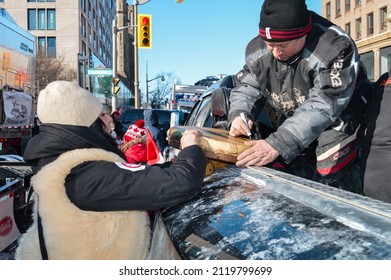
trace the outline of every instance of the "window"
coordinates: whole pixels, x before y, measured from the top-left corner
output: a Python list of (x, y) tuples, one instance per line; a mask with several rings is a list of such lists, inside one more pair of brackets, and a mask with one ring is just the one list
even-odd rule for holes
[(373, 13), (369, 13), (367, 16), (367, 35), (373, 35), (374, 31), (374, 26)]
[(380, 73), (382, 74), (388, 72), (391, 68), (391, 47), (386, 47), (381, 49), (380, 50)]
[(363, 63), (367, 71), (367, 75), (369, 80), (374, 81), (374, 52), (371, 51), (360, 55), (361, 60)]
[(34, 9), (28, 9), (28, 30), (36, 30), (37, 28), (37, 24), (36, 26), (37, 21), (37, 17), (36, 10)]
[(88, 33), (87, 31), (88, 37), (88, 41), (90, 45), (93, 43), (92, 31), (91, 26), (92, 25), (88, 24)]
[(355, 0), (355, 4), (356, 6), (361, 5), (361, 0)]
[(86, 20), (84, 16), (82, 14), (81, 19), (81, 34), (85, 39), (86, 37)]
[(36, 2), (36, 0), (29, 0), (26, 2)]
[(329, 20), (331, 17), (331, 5), (329, 1), (327, 4), (326, 2), (326, 16)]
[(89, 0), (88, 5), (88, 20), (91, 21), (92, 19), (92, 12), (91, 7), (91, 3)]
[(384, 7), (380, 9), (380, 31), (385, 31), (387, 28), (387, 7)]
[(345, 30), (348, 35), (351, 36), (351, 27), (350, 23), (346, 23), (345, 26)]
[(56, 14), (55, 9), (48, 9), (47, 12), (47, 29), (50, 30), (55, 30), (56, 28)]
[(41, 30), (45, 30), (46, 28), (46, 13), (45, 9), (38, 9), (38, 29)]
[(40, 56), (45, 56), (53, 58), (57, 57), (56, 56), (56, 38), (54, 37), (38, 37), (38, 54), (42, 55)]
[(38, 40), (38, 54), (42, 56), (46, 56), (46, 37), (39, 37)]
[(350, 10), (351, 3), (350, 0), (345, 0), (345, 12), (351, 11)]
[(95, 32), (93, 34), (93, 46), (94, 50), (97, 50), (97, 40)]
[(56, 38), (54, 37), (48, 37), (47, 40), (47, 56), (50, 57), (55, 58), (56, 56)]
[(81, 9), (85, 12), (86, 11), (86, 7), (85, 0), (81, 0)]
[(356, 39), (359, 40), (361, 39), (362, 35), (361, 22), (361, 18), (357, 18), (359, 19), (356, 19)]
[(55, 9), (28, 9), (28, 30), (55, 30), (56, 28), (56, 13)]
[(341, 8), (340, 1), (342, 0), (336, 0), (336, 17), (342, 16), (341, 15)]

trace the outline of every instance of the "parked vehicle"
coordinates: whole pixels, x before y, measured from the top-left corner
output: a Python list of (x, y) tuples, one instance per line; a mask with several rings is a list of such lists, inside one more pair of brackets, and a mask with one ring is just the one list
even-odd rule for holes
[(17, 245), (17, 238), (28, 229), (32, 222), (31, 214), (32, 212), (32, 205), (30, 179), (31, 179), (32, 173), (31, 167), (25, 163), (21, 157), (17, 155), (1, 155), (0, 158), (0, 259), (5, 259), (12, 258)]
[[(157, 216), (154, 228), (150, 259), (265, 259), (269, 260), (290, 259), (303, 259), (307, 260), (320, 259), (391, 259), (391, 204), (386, 203), (265, 167), (256, 167), (240, 168), (230, 163), (205, 178), (201, 193), (189, 201), (163, 211)], [(226, 118), (226, 107), (230, 90), (234, 83), (233, 77), (226, 77), (202, 95), (191, 112), (186, 125), (212, 127), (218, 122), (223, 122)], [(266, 113), (261, 118), (272, 119)], [(274, 124), (270, 119), (269, 126)]]
[(0, 38), (0, 56), (2, 59), (2, 66), (0, 69), (0, 154), (8, 154), (10, 153), (23, 155), (24, 147), (32, 136), (32, 130), (34, 126), (33, 99), (35, 76), (35, 63), (36, 57), (35, 36), (18, 26), (3, 8), (0, 17), (0, 33), (2, 34)]
[(209, 88), (207, 87), (211, 85), (210, 84), (206, 85), (190, 85), (178, 84), (174, 84), (173, 86), (173, 90), (171, 98), (173, 107), (171, 107), (181, 111), (183, 111), (190, 112), (191, 110), (194, 106), (199, 96)]

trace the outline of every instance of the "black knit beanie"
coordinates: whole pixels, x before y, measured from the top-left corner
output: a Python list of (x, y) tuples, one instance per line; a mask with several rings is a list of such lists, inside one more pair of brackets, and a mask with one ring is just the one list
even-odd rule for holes
[(259, 33), (263, 40), (273, 42), (279, 42), (293, 40), (301, 37), (307, 34), (311, 29), (313, 23), (306, 6), (305, 0), (265, 0), (262, 6), (260, 16)]

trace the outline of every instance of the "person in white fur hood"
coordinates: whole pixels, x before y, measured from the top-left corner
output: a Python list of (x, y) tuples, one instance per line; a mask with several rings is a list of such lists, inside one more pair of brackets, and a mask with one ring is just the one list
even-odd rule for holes
[(38, 116), (42, 123), (39, 133), (30, 140), (24, 154), (25, 161), (32, 166), (34, 174), (32, 181), (34, 192), (34, 223), (21, 238), (15, 255), (15, 259), (59, 259), (63, 260), (100, 259), (145, 259), (148, 253), (150, 238), (149, 220), (146, 211), (173, 206), (188, 199), (200, 192), (206, 168), (206, 157), (199, 146), (200, 134), (197, 130), (188, 130), (181, 139), (183, 149), (178, 156), (175, 163), (169, 162), (160, 165), (144, 166), (127, 164), (121, 151), (109, 141), (102, 129), (102, 123), (99, 117), (102, 112), (102, 106), (92, 94), (73, 83), (64, 81), (54, 81), (42, 90), (38, 98), (37, 110)]

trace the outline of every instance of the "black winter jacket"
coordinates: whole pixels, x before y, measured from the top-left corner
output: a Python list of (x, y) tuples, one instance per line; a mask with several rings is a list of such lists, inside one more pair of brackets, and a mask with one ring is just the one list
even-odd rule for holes
[[(196, 195), (201, 189), (206, 167), (206, 157), (199, 146), (195, 145), (183, 149), (179, 155), (175, 163), (166, 163), (154, 166), (148, 166), (143, 170), (134, 172), (129, 170), (124, 164), (104, 161), (92, 161), (83, 163), (74, 168), (67, 177), (65, 184), (68, 197), (77, 207), (84, 210), (99, 211), (132, 210), (150, 210), (173, 206)], [(95, 133), (88, 127), (47, 124), (43, 124), (38, 135), (34, 136), (28, 143), (24, 156), (25, 161), (31, 165), (35, 174), (45, 165), (53, 161), (61, 154), (67, 151), (83, 148), (99, 148), (122, 155), (119, 151), (105, 141), (103, 137)]]

